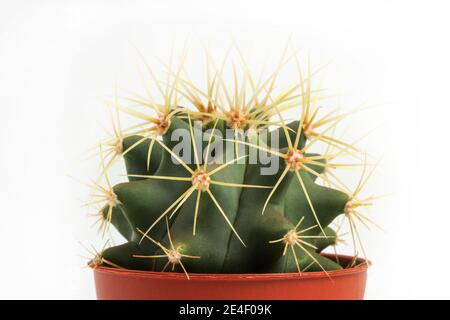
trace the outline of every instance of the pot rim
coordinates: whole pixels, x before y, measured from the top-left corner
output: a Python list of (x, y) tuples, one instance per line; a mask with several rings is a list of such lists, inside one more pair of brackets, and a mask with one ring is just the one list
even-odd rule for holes
[[(355, 259), (359, 265), (348, 269), (334, 270), (326, 272), (321, 271), (298, 273), (276, 273), (246, 274), (216, 274), (194, 273), (189, 273), (189, 280), (184, 273), (172, 272), (167, 272), (132, 270), (101, 266), (94, 269), (95, 272), (106, 273), (113, 275), (134, 276), (132, 277), (149, 278), (163, 280), (183, 280), (190, 281), (194, 280), (205, 281), (209, 280), (220, 281), (258, 281), (306, 279), (322, 279), (353, 275), (367, 272), (368, 267), (372, 265), (371, 261), (368, 261), (368, 264), (362, 263), (366, 260), (360, 258)], [(339, 259), (347, 260), (354, 258), (351, 256), (338, 254)], [(337, 256), (333, 254), (321, 254), (325, 257), (330, 258), (334, 258)]]

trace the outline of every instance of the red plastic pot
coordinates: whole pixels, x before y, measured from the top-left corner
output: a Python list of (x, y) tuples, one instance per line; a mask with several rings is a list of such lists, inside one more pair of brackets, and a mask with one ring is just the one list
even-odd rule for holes
[[(94, 270), (97, 298), (101, 300), (250, 300), (320, 300), (331, 299), (340, 300), (344, 299), (363, 300), (367, 275), (367, 265), (363, 264), (357, 267), (327, 272), (328, 276), (323, 272), (276, 274), (190, 274), (189, 281), (183, 273), (131, 271), (105, 267), (99, 267)], [(348, 256), (338, 256), (341, 263), (345, 266), (352, 258)], [(360, 259), (357, 264), (363, 263)]]

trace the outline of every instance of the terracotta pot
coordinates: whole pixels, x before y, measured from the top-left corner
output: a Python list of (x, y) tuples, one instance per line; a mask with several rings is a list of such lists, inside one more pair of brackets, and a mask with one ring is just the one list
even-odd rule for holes
[[(183, 273), (132, 271), (105, 267), (99, 267), (94, 270), (97, 298), (101, 300), (107, 299), (132, 300), (260, 300), (302, 300), (347, 299), (358, 300), (363, 299), (367, 275), (367, 265), (363, 264), (358, 267), (328, 272), (328, 276), (323, 272), (276, 274), (190, 274), (189, 281)], [(341, 264), (346, 265), (352, 258), (348, 256), (338, 256)], [(363, 260), (358, 260), (357, 264), (362, 264)], [(329, 255), (332, 259), (335, 255)]]

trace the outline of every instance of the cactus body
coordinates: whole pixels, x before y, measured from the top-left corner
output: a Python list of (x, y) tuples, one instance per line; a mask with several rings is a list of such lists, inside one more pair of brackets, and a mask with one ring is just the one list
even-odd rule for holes
[[(352, 146), (328, 135), (343, 118), (333, 112), (321, 117), (312, 106), (311, 74), (275, 98), (270, 97), (276, 77), (276, 72), (258, 87), (246, 72), (241, 90), (235, 74), (235, 90), (233, 99), (227, 92), (219, 75), (209, 76), (208, 92), (203, 94), (209, 102), (203, 106), (197, 87), (179, 78), (182, 68), (177, 72), (169, 71), (173, 83), (164, 90), (160, 89), (164, 99), (164, 104), (157, 104), (152, 101), (144, 104), (157, 113), (155, 117), (116, 105), (117, 109), (149, 122), (149, 127), (142, 125), (135, 126), (133, 133), (121, 134), (110, 145), (114, 147), (115, 157), (123, 156), (129, 181), (115, 185), (106, 197), (107, 203), (100, 211), (106, 223), (111, 223), (126, 240), (123, 244), (108, 248), (101, 253), (102, 261), (108, 265), (127, 269), (200, 273), (278, 273), (333, 270), (342, 268), (338, 263), (319, 254), (328, 247), (336, 245), (338, 236), (329, 226), (342, 213), (348, 219), (352, 232), (356, 230), (355, 221), (366, 222), (370, 220), (358, 211), (358, 207), (369, 205), (369, 201), (356, 198), (369, 177), (363, 177), (353, 193), (326, 178), (327, 170), (340, 164), (329, 164), (336, 156), (312, 153), (309, 147), (319, 140), (338, 150), (337, 154), (359, 152)], [(296, 106), (301, 106), (299, 120), (286, 123), (279, 109), (286, 110)], [(276, 171), (269, 174), (267, 164), (260, 160), (262, 150), (275, 157)], [(198, 111), (181, 106), (173, 93), (180, 91)], [(189, 141), (179, 153), (180, 132), (187, 132)], [(245, 82), (252, 82), (254, 96), (249, 99), (245, 93)], [(360, 238), (352, 233), (353, 241)], [(329, 126), (320, 132), (317, 128)]]
[[(119, 203), (113, 210), (111, 222), (128, 242), (105, 250), (103, 254), (104, 259), (127, 269), (162, 270), (167, 263), (165, 259), (143, 259), (135, 256), (155, 256), (165, 254), (162, 248), (142, 235), (158, 219), (147, 235), (167, 248), (170, 248), (166, 224), (167, 219), (174, 247), (182, 254), (201, 258), (196, 259), (183, 259), (185, 268), (194, 273), (241, 273), (298, 272), (293, 254), (283, 254), (284, 242), (270, 243), (271, 240), (282, 238), (287, 233), (303, 218), (302, 229), (312, 228), (304, 235), (315, 236), (322, 234), (295, 172), (288, 171), (262, 213), (265, 200), (273, 188), (251, 188), (214, 185), (209, 187), (215, 201), (204, 191), (195, 190), (169, 220), (170, 212), (161, 219), (161, 214), (168, 208), (193, 184), (189, 181), (176, 181), (153, 179), (144, 176), (191, 177), (182, 165), (173, 163), (170, 153), (157, 143), (153, 146), (149, 169), (147, 163), (149, 139), (146, 139), (124, 157), (130, 181), (113, 187)], [(345, 193), (315, 184), (315, 176), (301, 168), (299, 172), (309, 194), (322, 228), (326, 227), (342, 212), (349, 198)], [(260, 175), (261, 164), (233, 163), (213, 175), (215, 180), (232, 184), (274, 186), (285, 168), (285, 162), (280, 158), (279, 171), (276, 175)], [(323, 239), (317, 249), (303, 245), (307, 252), (298, 247), (294, 247), (301, 271), (306, 268), (310, 271), (340, 269), (339, 265), (319, 255), (327, 240)], [(178, 128), (189, 130), (189, 121), (174, 117), (169, 128), (162, 138), (167, 148), (173, 148), (174, 144), (168, 137)], [(143, 137), (131, 136), (123, 140), (123, 150), (127, 149)], [(200, 198), (195, 236), (193, 232), (193, 222), (197, 196)], [(223, 219), (224, 213), (239, 235), (241, 241)], [(280, 140), (281, 150), (286, 149), (286, 138)], [(219, 164), (207, 164), (208, 170), (218, 168)], [(219, 120), (216, 128), (226, 128), (226, 124)], [(248, 156), (250, 146), (246, 146), (244, 153), (237, 156)], [(321, 172), (322, 167), (307, 164), (314, 169)], [(180, 265), (175, 265), (175, 271), (182, 271)], [(196, 163), (188, 166), (195, 172)], [(295, 128), (299, 122), (295, 122), (289, 125)], [(303, 145), (306, 139), (302, 135)], [(106, 207), (104, 213), (106, 218), (107, 211)], [(215, 202), (221, 206), (221, 211)]]

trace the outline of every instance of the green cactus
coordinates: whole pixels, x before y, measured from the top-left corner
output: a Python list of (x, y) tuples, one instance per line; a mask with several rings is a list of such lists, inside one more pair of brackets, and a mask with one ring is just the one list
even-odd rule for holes
[[(361, 200), (357, 197), (368, 177), (365, 171), (354, 193), (342, 188), (340, 181), (324, 175), (340, 165), (331, 162), (337, 155), (358, 153), (356, 148), (328, 135), (344, 117), (333, 112), (319, 118), (313, 99), (314, 92), (311, 88), (311, 74), (273, 99), (272, 92), (278, 72), (274, 73), (259, 85), (254, 85), (251, 99), (246, 92), (245, 81), (254, 83), (250, 75), (245, 73), (242, 87), (238, 83), (235, 70), (235, 92), (230, 94), (218, 70), (209, 80), (207, 92), (203, 92), (181, 76), (182, 67), (176, 72), (170, 71), (173, 81), (164, 88), (155, 82), (164, 99), (162, 104), (141, 101), (157, 116), (152, 116), (115, 103), (115, 109), (143, 120), (142, 124), (122, 134), (120, 128), (115, 126), (116, 137), (103, 146), (103, 174), (108, 182), (108, 187), (98, 187), (105, 205), (100, 210), (103, 232), (112, 224), (127, 241), (123, 244), (108, 248), (91, 264), (97, 266), (101, 264), (128, 269), (198, 273), (265, 273), (327, 271), (342, 268), (338, 263), (319, 254), (326, 248), (337, 243), (337, 235), (329, 225), (343, 213), (354, 231), (356, 221), (368, 222), (369, 218), (358, 211), (359, 207), (367, 205), (372, 198)], [(124, 158), (129, 181), (112, 187), (107, 176), (108, 168), (120, 157)], [(265, 164), (250, 161), (251, 151), (266, 152), (275, 158), (279, 168), (275, 175), (262, 174)], [(190, 145), (184, 151), (190, 154), (191, 161), (184, 161), (175, 150), (179, 141), (172, 141), (178, 129), (189, 133)], [(312, 145), (323, 142), (336, 149), (338, 153), (321, 155), (310, 151)], [(286, 124), (281, 112), (299, 107), (298, 120)], [(180, 106), (179, 96), (183, 96), (195, 109)], [(269, 126), (277, 126), (266, 135), (262, 131)], [(243, 131), (251, 129), (252, 135), (242, 136)], [(353, 239), (358, 242), (360, 237), (355, 231)], [(224, 149), (214, 149), (220, 142)], [(226, 135), (230, 129), (233, 133), (232, 137)], [(201, 122), (201, 126), (194, 125), (194, 121)], [(319, 177), (324, 183), (316, 183)]]

